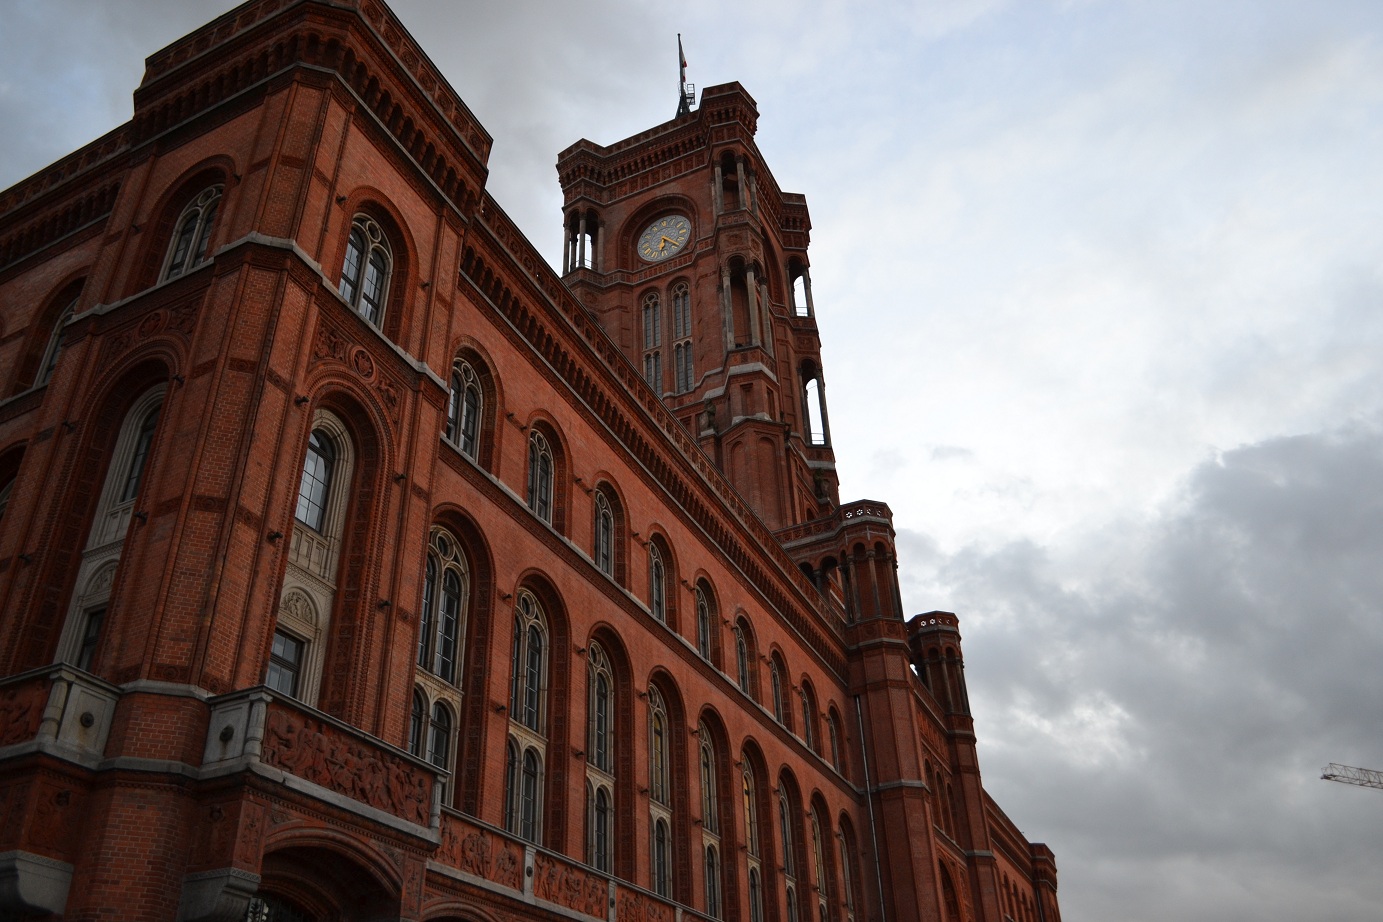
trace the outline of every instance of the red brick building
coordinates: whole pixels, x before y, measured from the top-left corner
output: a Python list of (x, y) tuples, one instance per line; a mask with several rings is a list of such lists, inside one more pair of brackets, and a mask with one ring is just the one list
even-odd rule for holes
[(710, 88), (668, 122), (607, 148), (582, 140), (559, 156), (568, 247), (556, 275), (484, 190), (490, 138), (391, 11), (377, 0), (255, 0), (150, 57), (131, 121), (0, 195), (0, 918), (160, 920), (726, 919), (741, 922), (1058, 922), (1053, 854), (1023, 837), (982, 788), (954, 615), (903, 616), (888, 506), (839, 500), (807, 257), (810, 223), (804, 197), (781, 191), (755, 145), (756, 103), (737, 83)]

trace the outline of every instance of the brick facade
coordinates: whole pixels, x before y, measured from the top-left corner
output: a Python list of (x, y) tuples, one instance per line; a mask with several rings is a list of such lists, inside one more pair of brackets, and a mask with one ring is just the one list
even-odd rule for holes
[[(1053, 854), (1025, 839), (982, 789), (954, 615), (903, 616), (888, 506), (839, 500), (807, 259), (810, 225), (804, 197), (780, 191), (753, 143), (757, 105), (737, 83), (706, 89), (697, 108), (607, 149), (582, 140), (559, 156), (569, 242), (561, 275), (552, 271), (484, 190), (490, 138), (391, 11), (377, 0), (252, 0), (149, 58), (130, 122), (0, 195), (0, 803), (0, 918), (158, 920), (579, 918), (637, 920), (1058, 922)], [(638, 256), (639, 237), (665, 217), (687, 233), (665, 260)]]

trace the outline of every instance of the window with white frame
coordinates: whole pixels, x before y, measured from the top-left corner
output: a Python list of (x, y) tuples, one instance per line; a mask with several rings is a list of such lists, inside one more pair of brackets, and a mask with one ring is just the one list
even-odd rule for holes
[(384, 315), (393, 260), (388, 240), (378, 222), (366, 215), (359, 214), (353, 219), (342, 270), (339, 291), (355, 310), (374, 326), (381, 325)]
[(179, 216), (166, 259), (162, 279), (167, 280), (176, 278), (204, 263), (208, 255), (208, 247), (224, 187), (218, 184), (205, 189), (194, 198)]
[(749, 656), (748, 647), (744, 631), (741, 624), (737, 623), (733, 629), (736, 651), (737, 683), (741, 691), (746, 694), (751, 694), (749, 664)]
[(837, 838), (841, 868), (842, 895), (846, 918), (846, 922), (855, 922), (854, 865), (852, 857), (853, 844), (849, 833), (843, 823), (837, 833)]
[(744, 838), (749, 886), (750, 922), (763, 922), (763, 908), (761, 850), (757, 808), (757, 784), (748, 754), (741, 753), (742, 808), (744, 812)]
[(483, 392), (479, 378), (473, 366), (468, 362), (458, 359), (454, 364), (451, 377), (445, 438), (472, 460), (478, 460), (480, 432), (480, 419), (484, 404)]
[(830, 899), (830, 877), (825, 862), (825, 852), (820, 822), (816, 807), (814, 805), (809, 814), (809, 823), (812, 842), (816, 894), (817, 894), (819, 922), (828, 922)]

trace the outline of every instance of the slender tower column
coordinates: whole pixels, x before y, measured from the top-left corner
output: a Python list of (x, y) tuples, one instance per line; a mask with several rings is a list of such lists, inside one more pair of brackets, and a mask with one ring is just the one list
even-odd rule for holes
[(746, 293), (749, 303), (750, 345), (757, 345), (761, 343), (761, 326), (757, 286), (754, 273), (752, 268), (746, 267), (745, 273), (746, 281)]

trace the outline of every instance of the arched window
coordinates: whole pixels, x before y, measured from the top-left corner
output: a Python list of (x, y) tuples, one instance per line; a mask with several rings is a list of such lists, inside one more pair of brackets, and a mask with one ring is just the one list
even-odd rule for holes
[[(97, 654), (102, 645), (110, 593), (151, 455), (164, 394), (164, 386), (159, 386), (147, 392), (134, 402), (121, 424), (96, 510), (86, 537), (58, 650), (58, 658), (86, 671), (97, 665)], [(7, 504), (9, 488), (5, 490)]]
[(599, 642), (591, 642), (587, 650), (588, 671), (587, 749), (588, 835), (588, 863), (600, 870), (608, 872), (613, 866), (613, 846), (611, 829), (614, 794), (615, 735), (613, 726), (614, 704), (613, 696), (614, 678), (608, 656)]
[(749, 868), (749, 898), (750, 922), (763, 922), (763, 907), (762, 892), (759, 872), (757, 868)]
[(804, 677), (799, 693), (803, 720), (802, 735), (803, 741), (809, 749), (816, 750), (815, 727), (816, 708), (814, 695), (808, 683)]
[(446, 770), (449, 766), (452, 731), (452, 722), (449, 709), (442, 702), (437, 702), (432, 709), (428, 740), (427, 760), (435, 766)]
[(552, 503), (554, 464), (552, 452), (546, 438), (539, 431), (534, 431), (530, 434), (527, 505), (543, 522), (552, 523)]
[(63, 335), (66, 325), (73, 315), (80, 296), (72, 297), (57, 319), (53, 326), (39, 366), (39, 371), (34, 383), (36, 387), (45, 385), (50, 381), (60, 354)]
[(423, 608), (420, 619), (417, 665), (446, 682), (455, 684), (459, 681), (458, 668), (465, 631), (465, 616), (469, 583), (467, 566), (456, 539), (444, 529), (435, 526), (431, 532), (425, 567)]
[(665, 806), (670, 805), (669, 755), (668, 751), (669, 737), (669, 726), (667, 712), (662, 696), (656, 686), (650, 686), (649, 694), (650, 710), (650, 794), (652, 802)]
[(213, 229), (222, 194), (223, 187), (218, 184), (203, 190), (184, 210), (178, 219), (162, 276), (164, 280), (174, 279), (195, 268), (206, 260), (209, 240)]
[(615, 518), (610, 502), (603, 491), (597, 491), (595, 499), (594, 548), (594, 557), (596, 564), (601, 571), (610, 576), (614, 576), (614, 563)]
[(821, 922), (827, 922), (829, 915), (830, 893), (830, 876), (827, 871), (821, 827), (816, 807), (812, 806), (809, 817), (809, 824), (812, 841), (815, 881), (818, 903), (818, 914)]
[(454, 445), (464, 454), (474, 460), (478, 458), (480, 419), (483, 406), (483, 393), (478, 376), (470, 363), (458, 359), (454, 364), (451, 377), (445, 438)]
[(280, 653), (292, 653), (296, 664), (290, 669), (287, 657), (270, 663), (277, 669), (295, 672), (301, 680), (293, 696), (310, 705), (315, 705), (325, 656), (327, 631), (334, 601), (337, 569), (345, 527), (345, 512), (350, 490), (353, 449), (347, 430), (337, 417), (326, 411), (318, 411), (314, 416), (303, 459), (288, 558), (273, 644)]
[(340, 294), (368, 321), (377, 327), (381, 324), (385, 309), (392, 262), (388, 240), (378, 223), (366, 215), (360, 214), (353, 219), (339, 285)]
[(714, 834), (719, 833), (719, 816), (715, 774), (716, 761), (714, 747), (709, 732), (703, 723), (699, 731), (699, 760), (700, 768), (702, 820), (704, 831)]
[(736, 649), (737, 680), (740, 690), (746, 694), (750, 694), (749, 659), (747, 644), (741, 625), (737, 623), (733, 629)]
[(841, 871), (842, 895), (846, 914), (846, 922), (854, 922), (855, 918), (854, 865), (852, 856), (854, 847), (850, 833), (843, 821), (837, 834)]
[(13, 488), (15, 478), (12, 476), (0, 485), (0, 520), (3, 520)]
[(841, 755), (839, 721), (833, 705), (828, 712), (827, 719), (827, 729), (831, 763), (835, 770), (843, 773)]
[(661, 335), (661, 305), (657, 292), (650, 292), (644, 296), (642, 304), (643, 351), (643, 364), (645, 381), (657, 392), (662, 392)]
[(671, 726), (665, 701), (657, 684), (650, 684), (648, 691), (650, 755), (649, 760), (649, 796), (653, 832), (652, 850), (653, 888), (660, 896), (670, 896), (672, 875), (670, 832), (672, 819), (671, 808), (672, 785), (670, 776), (671, 760), (669, 749), (671, 740)]
[(780, 785), (777, 793), (780, 841), (782, 850), (784, 873), (790, 878), (795, 877), (794, 854), (792, 831), (787, 794)]
[(611, 867), (611, 809), (609, 793), (605, 787), (596, 787), (595, 791), (592, 821), (592, 854), (589, 863), (600, 871), (608, 873)]
[(671, 896), (671, 867), (668, 823), (660, 817), (654, 822), (652, 855), (653, 889), (658, 895), (666, 898)]
[(511, 670), (510, 728), (508, 786), (506, 796), (506, 828), (525, 839), (537, 843), (540, 835), (540, 801), (542, 794), (542, 767), (546, 752), (547, 623), (535, 596), (522, 589), (516, 602)]
[(760, 847), (757, 812), (756, 786), (752, 769), (746, 757), (742, 756), (742, 794), (745, 828), (744, 832), (746, 849), (749, 856), (756, 859), (760, 857)]
[(782, 681), (782, 673), (776, 655), (770, 659), (770, 678), (774, 718), (782, 725), (784, 722), (784, 703)]
[(651, 540), (648, 545), (650, 576), (650, 609), (654, 618), (662, 623), (666, 623), (667, 619), (666, 590), (666, 572), (661, 553)]
[(672, 290), (675, 374), (675, 391), (680, 394), (690, 391), (694, 385), (693, 359), (691, 333), (690, 298), (689, 286), (684, 282), (678, 282)]
[(536, 843), (539, 832), (539, 801), (541, 782), (541, 769), (537, 754), (532, 748), (524, 752), (519, 814), (520, 821), (517, 833), (520, 837)]
[(425, 697), (421, 689), (415, 688), (413, 695), (409, 729), (408, 748), (409, 753), (418, 757), (422, 757), (424, 752), (424, 739), (427, 720), (427, 706)]
[(781, 783), (777, 790), (779, 829), (782, 852), (783, 870), (786, 894), (787, 913), (786, 917), (789, 922), (794, 922), (797, 918), (796, 879), (797, 874), (792, 825), (788, 796)]
[(706, 845), (705, 850), (705, 887), (706, 911), (707, 915), (714, 919), (722, 918), (720, 872), (717, 848), (713, 845)]
[(317, 531), (322, 531), (324, 516), (330, 491), (337, 452), (332, 440), (322, 429), (314, 429), (310, 436), (301, 476), (295, 516), (298, 521)]
[(697, 616), (697, 646), (699, 654), (705, 659), (710, 660), (712, 656), (712, 613), (710, 604), (706, 591), (702, 586), (698, 585), (695, 591)]

